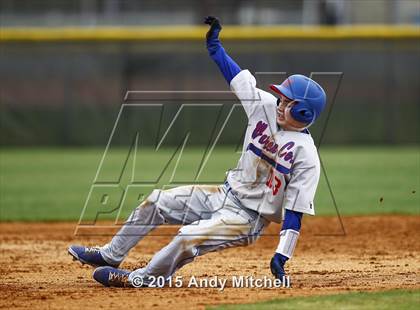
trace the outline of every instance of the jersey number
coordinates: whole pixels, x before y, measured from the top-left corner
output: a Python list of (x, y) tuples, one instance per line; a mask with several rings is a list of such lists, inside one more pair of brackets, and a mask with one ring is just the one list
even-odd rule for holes
[[(281, 181), (278, 177), (274, 175), (273, 170), (274, 169), (271, 169), (267, 180), (266, 185), (267, 186), (272, 189), (273, 195), (275, 195), (277, 194), (279, 189), (281, 185)], [(274, 180), (274, 185), (273, 183)]]

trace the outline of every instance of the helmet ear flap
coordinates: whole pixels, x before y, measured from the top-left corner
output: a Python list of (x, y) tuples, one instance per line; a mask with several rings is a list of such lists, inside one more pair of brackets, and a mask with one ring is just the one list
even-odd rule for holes
[(315, 113), (311, 107), (304, 101), (300, 101), (295, 105), (292, 108), (290, 112), (293, 118), (297, 121), (307, 124), (311, 124), (314, 120), (316, 116)]

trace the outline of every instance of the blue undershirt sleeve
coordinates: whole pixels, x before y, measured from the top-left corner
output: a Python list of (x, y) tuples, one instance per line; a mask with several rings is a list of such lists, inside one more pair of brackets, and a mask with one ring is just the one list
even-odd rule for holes
[[(302, 213), (286, 209), (285, 212), (285, 218), (282, 227), (281, 231), (282, 230), (292, 229), (299, 232), (300, 231), (301, 225)], [(277, 254), (281, 257), (280, 258), (283, 263), (284, 264), (289, 258), (281, 254)]]
[(215, 61), (222, 73), (229, 85), (234, 77), (242, 70), (238, 65), (225, 51), (219, 39), (215, 38), (210, 38), (212, 39), (207, 40), (207, 47), (210, 57)]
[(304, 215), (300, 212), (298, 212), (286, 209), (285, 212), (285, 217), (282, 228), (281, 230), (292, 229), (299, 232), (301, 227), (301, 223), (302, 215)]

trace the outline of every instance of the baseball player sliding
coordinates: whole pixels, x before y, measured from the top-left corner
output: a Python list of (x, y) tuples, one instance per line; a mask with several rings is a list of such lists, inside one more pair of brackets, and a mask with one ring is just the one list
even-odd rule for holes
[[(315, 122), (326, 105), (326, 94), (319, 84), (304, 75), (291, 75), (280, 85), (270, 85), (271, 89), (278, 94), (278, 98), (256, 87), (256, 80), (248, 70), (242, 70), (226, 53), (219, 39), (219, 33), (222, 28), (217, 18), (209, 16), (204, 22), (211, 26), (206, 36), (208, 53), (216, 63), (232, 90), (241, 102), (248, 118), (248, 127), (244, 140), (243, 151), (236, 168), (228, 172), (226, 182), (219, 186), (183, 186), (167, 190), (155, 190), (133, 211), (124, 225), (108, 244), (101, 247), (70, 246), (68, 250), (73, 257), (83, 263), (97, 267), (93, 273), (93, 278), (105, 286), (126, 287), (148, 286), (151, 278), (162, 277), (168, 281), (177, 270), (198, 256), (231, 247), (248, 245), (256, 241), (266, 226), (272, 221), (280, 223), (284, 216), (279, 243), (270, 263), (271, 273), (280, 280), (285, 274), (285, 264), (292, 256), (297, 243), (303, 214), (314, 215), (314, 198), (320, 174), (320, 163), (314, 142), (307, 128)], [(184, 225), (170, 243), (155, 254), (145, 267), (132, 271), (117, 268), (132, 249), (151, 230), (165, 223)]]

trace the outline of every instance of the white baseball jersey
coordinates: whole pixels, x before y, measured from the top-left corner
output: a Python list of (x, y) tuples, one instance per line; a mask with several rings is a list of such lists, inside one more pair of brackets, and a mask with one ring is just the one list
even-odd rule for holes
[[(281, 222), (283, 208), (314, 215), (313, 201), (320, 173), (320, 166), (316, 148), (309, 133), (279, 130), (276, 122), (277, 98), (270, 94), (257, 88), (255, 79), (248, 70), (243, 70), (231, 82), (231, 87), (241, 101), (249, 120), (244, 142), (243, 152), (239, 160), (237, 168), (228, 172), (227, 180), (230, 186), (226, 196), (226, 186), (203, 186), (195, 185), (178, 187), (168, 190), (154, 190), (132, 213), (127, 221), (110, 242), (101, 248), (101, 254), (107, 262), (119, 264), (137, 243), (154, 228), (165, 223), (180, 223), (184, 225), (168, 246), (157, 252), (146, 266), (130, 273), (129, 282), (139, 275), (147, 285), (149, 277), (163, 276), (167, 278), (173, 275), (175, 271), (193, 260), (197, 256), (216, 250), (253, 243), (270, 221)], [(277, 252), (291, 257), (299, 233), (291, 229), (284, 231)], [(252, 212), (244, 208), (256, 211)]]
[[(171, 243), (155, 254), (147, 266), (136, 270), (130, 274), (129, 282), (136, 276), (143, 278), (145, 284), (151, 275), (169, 277), (177, 270), (197, 256), (224, 248), (250, 244), (255, 241), (270, 221), (281, 222), (283, 208), (314, 215), (313, 201), (320, 174), (320, 166), (316, 148), (309, 133), (279, 130), (276, 122), (277, 98), (270, 94), (257, 88), (255, 79), (248, 70), (242, 70), (231, 82), (231, 87), (241, 101), (249, 120), (244, 142), (243, 151), (236, 169), (228, 171), (227, 179), (230, 189), (225, 186), (184, 186), (166, 190), (154, 190), (141, 205), (134, 210), (125, 224), (107, 245), (101, 248), (101, 254), (108, 263), (120, 263), (137, 243), (154, 228), (165, 223), (180, 223), (184, 225)], [(277, 252), (286, 256), (291, 257), (299, 233), (291, 229), (284, 231)], [(256, 211), (252, 212), (244, 208)]]
[(232, 191), (240, 201), (244, 207), (254, 210), (270, 221), (281, 222), (283, 208), (313, 215), (315, 214), (313, 202), (320, 175), (320, 164), (317, 151), (312, 138), (308, 132), (285, 131), (278, 127), (276, 119), (277, 103), (277, 98), (271, 94), (257, 88), (254, 76), (247, 70), (243, 70), (233, 78), (230, 84), (232, 90), (240, 100), (248, 117), (248, 126), (244, 140), (243, 151), (236, 168), (228, 171), (227, 180), (231, 187)]

